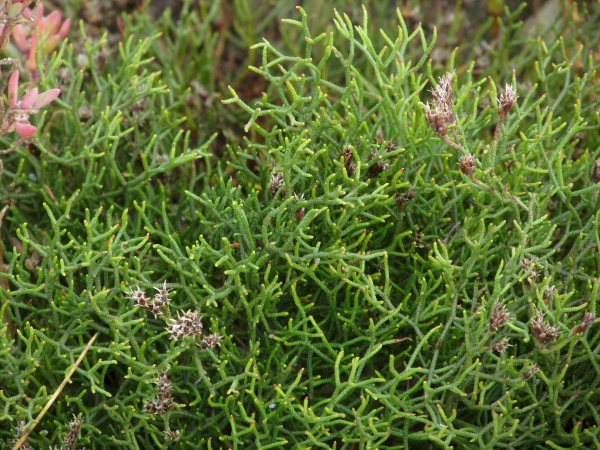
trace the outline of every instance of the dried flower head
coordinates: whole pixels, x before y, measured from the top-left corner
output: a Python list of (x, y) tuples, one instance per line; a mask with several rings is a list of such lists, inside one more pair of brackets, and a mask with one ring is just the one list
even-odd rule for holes
[(165, 435), (165, 439), (169, 441), (176, 441), (180, 440), (181, 436), (180, 430), (174, 430), (166, 429), (164, 433)]
[(594, 321), (596, 317), (593, 313), (587, 312), (585, 312), (584, 316), (583, 316), (579, 325), (576, 330), (576, 334), (580, 334), (588, 330), (591, 325)]
[[(273, 171), (270, 175), (270, 181), (268, 185), (269, 194), (274, 197), (279, 190), (283, 188), (284, 184), (284, 178), (283, 173), (279, 172), (273, 173)], [(285, 190), (283, 190), (282, 195), (286, 196), (285, 195)]]
[(426, 119), (433, 132), (437, 137), (441, 138), (445, 138), (448, 132), (446, 118), (447, 113), (442, 109), (438, 107), (434, 104), (432, 109), (429, 103), (427, 103), (424, 110)]
[(398, 205), (402, 211), (404, 208), (405, 203), (406, 203), (414, 197), (415, 193), (415, 189), (411, 186), (406, 193), (401, 194), (396, 201), (396, 205)]
[(540, 311), (536, 311), (536, 319), (531, 319), (530, 327), (531, 333), (538, 342), (542, 345), (546, 345), (555, 341), (556, 339), (561, 333), (558, 327), (549, 325), (543, 321), (544, 314)]
[(73, 420), (67, 425), (69, 430), (65, 437), (64, 442), (64, 446), (66, 450), (71, 450), (73, 449), (77, 439), (81, 425), (83, 422), (83, 418), (73, 416)]
[(533, 363), (530, 368), (522, 377), (523, 380), (526, 380), (530, 378), (535, 373), (540, 371), (539, 367), (534, 363)]
[(377, 159), (379, 153), (378, 149), (373, 149), (370, 154), (369, 161), (376, 159), (378, 160), (370, 167), (371, 172), (376, 175), (380, 173), (389, 169), (389, 165), (388, 160), (384, 159), (383, 155)]
[(467, 154), (459, 157), (459, 165), (460, 171), (468, 177), (473, 178), (475, 167), (475, 159), (471, 154)]
[[(295, 212), (296, 218), (299, 221), (303, 219), (305, 212), (305, 207), (300, 207), (302, 208), (298, 208)], [(301, 201), (304, 201), (304, 193), (299, 196), (295, 193), (294, 194), (294, 201), (297, 203)]]
[(502, 353), (511, 345), (506, 337), (505, 337), (491, 346), (492, 350), (496, 352), (501, 354)]
[(453, 73), (447, 73), (439, 78), (438, 84), (435, 88), (431, 90), (433, 98), (434, 104), (438, 106), (445, 105), (452, 107), (453, 103), (453, 92), (452, 85)]
[(188, 310), (181, 316), (178, 310), (178, 319), (168, 319), (166, 329), (169, 334), (171, 339), (179, 339), (186, 336), (190, 336), (194, 337), (202, 334), (202, 327), (201, 318), (196, 311)]
[(492, 308), (490, 316), (490, 331), (494, 332), (498, 330), (506, 323), (510, 321), (510, 315), (506, 308), (505, 304), (500, 304), (499, 302), (495, 302)]
[(514, 88), (510, 84), (506, 84), (505, 92), (500, 94), (498, 98), (498, 114), (500, 119), (504, 119), (506, 115), (513, 107), (516, 103), (518, 97)]
[(529, 275), (523, 282), (525, 287), (529, 290), (534, 286), (537, 280), (538, 275), (537, 268), (538, 262), (538, 258), (527, 259), (526, 257), (523, 261), (523, 269), (526, 273), (533, 267)]
[(168, 307), (170, 302), (168, 295), (171, 289), (167, 289), (167, 281), (165, 280), (162, 287), (159, 288), (155, 287), (153, 288), (157, 290), (157, 293), (154, 298), (154, 304), (162, 308), (163, 307)]
[(220, 341), (221, 343), (222, 336), (221, 336), (217, 334), (213, 334), (205, 336), (204, 336), (200, 344), (199, 344), (202, 349), (207, 349), (216, 347), (218, 344), (220, 347)]
[(554, 285), (552, 286), (547, 286), (544, 288), (543, 299), (545, 303), (547, 303), (552, 300), (553, 300), (555, 293), (555, 287)]
[(351, 176), (356, 172), (356, 165), (353, 161), (353, 156), (352, 151), (349, 144), (345, 144), (340, 154), (342, 156), (344, 163), (344, 167), (348, 175)]
[(165, 372), (161, 372), (158, 374), (157, 389), (157, 400), (147, 400), (144, 407), (144, 411), (161, 416), (169, 409), (173, 409), (172, 385), (168, 379)]
[(147, 400), (144, 406), (144, 411), (147, 412), (151, 414), (162, 416), (166, 411), (165, 407), (155, 400)]
[(596, 159), (593, 164), (591, 173), (592, 181), (596, 184), (600, 183), (600, 159)]
[(146, 309), (151, 309), (151, 303), (149, 299), (146, 295), (144, 291), (141, 290), (139, 286), (135, 286), (135, 289), (131, 289), (130, 291), (126, 293), (126, 296), (134, 302), (136, 306), (140, 306)]
[(401, 194), (400, 198), (403, 203), (408, 201), (412, 199), (413, 198), (415, 194), (415, 190), (414, 187), (410, 186), (406, 193), (402, 194)]
[(167, 377), (165, 372), (159, 372), (158, 377), (158, 381), (156, 382), (157, 386), (157, 395), (158, 401), (168, 407), (172, 404), (172, 386), (170, 381)]
[[(11, 442), (11, 448), (15, 446), (25, 434), (27, 431), (27, 422), (24, 420), (17, 424), (15, 432), (15, 436)], [(28, 436), (23, 442), (19, 448), (20, 449), (31, 450), (31, 447), (29, 443)]]
[(450, 141), (446, 141), (448, 126), (456, 123), (456, 117), (453, 112), (453, 94), (452, 83), (453, 73), (447, 73), (439, 79), (438, 85), (432, 91), (432, 107), (428, 102), (424, 109), (425, 116), (432, 130), (436, 136), (444, 140), (445, 142), (450, 143)]

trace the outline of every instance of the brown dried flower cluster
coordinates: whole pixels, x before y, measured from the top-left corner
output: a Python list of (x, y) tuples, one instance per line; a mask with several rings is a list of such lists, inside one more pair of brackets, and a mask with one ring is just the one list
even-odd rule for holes
[(160, 372), (158, 375), (159, 378), (157, 382), (157, 400), (148, 400), (145, 405), (144, 410), (149, 413), (161, 416), (168, 410), (173, 409), (172, 387), (170, 382), (166, 376), (166, 373)]
[[(15, 432), (15, 436), (11, 443), (11, 448), (17, 444), (27, 431), (27, 422), (24, 420), (17, 424)], [(19, 448), (26, 450), (31, 450), (31, 446), (30, 446), (28, 438), (26, 438)]]
[(591, 173), (592, 181), (596, 184), (600, 183), (600, 159), (598, 159), (594, 161), (594, 162)]
[(490, 317), (490, 331), (494, 332), (498, 330), (506, 323), (510, 321), (510, 315), (507, 310), (505, 305), (497, 302), (493, 305)]
[(547, 286), (544, 288), (543, 299), (545, 303), (547, 303), (552, 300), (553, 300), (555, 292), (555, 287), (554, 285), (552, 286)]
[(174, 430), (166, 429), (164, 433), (165, 435), (165, 439), (169, 441), (176, 441), (180, 440), (181, 436), (181, 434), (179, 430)]
[(518, 97), (514, 88), (510, 84), (506, 84), (505, 88), (505, 92), (500, 94), (498, 98), (498, 113), (500, 120), (504, 119), (506, 115), (514, 106)]
[[(376, 134), (375, 141), (379, 146), (383, 143), (383, 150), (381, 156), (370, 168), (371, 172), (376, 175), (380, 173), (389, 169), (389, 162), (385, 159), (385, 154), (395, 150), (399, 147), (394, 142), (385, 140), (380, 129)], [(379, 153), (379, 149), (373, 149), (370, 154), (369, 161), (371, 161), (377, 158)]]
[(220, 347), (220, 341), (221, 343), (222, 336), (221, 336), (217, 334), (213, 334), (205, 336), (204, 336), (200, 344), (199, 343), (200, 346), (203, 350), (216, 347), (218, 344)]
[(459, 165), (460, 171), (468, 177), (473, 178), (474, 174), (475, 166), (475, 158), (471, 154), (467, 154), (459, 157)]
[(575, 332), (576, 334), (580, 334), (588, 330), (591, 325), (595, 320), (596, 316), (592, 313), (588, 312), (586, 312), (581, 320), (581, 321)]
[(69, 430), (64, 440), (64, 447), (68, 450), (72, 450), (74, 447), (77, 440), (80, 428), (83, 422), (83, 418), (73, 416), (73, 420), (67, 425)]
[(539, 367), (534, 363), (530, 366), (532, 367), (522, 376), (523, 381), (524, 380), (530, 379), (533, 374), (540, 371)]
[(538, 264), (538, 259), (536, 258), (529, 259), (525, 258), (523, 261), (523, 269), (526, 274), (530, 269), (533, 266), (532, 270), (528, 277), (523, 281), (525, 287), (529, 290), (534, 286), (537, 280), (538, 274), (537, 268)]
[[(279, 172), (275, 173), (272, 172), (270, 175), (270, 181), (268, 187), (269, 193), (271, 197), (274, 197), (278, 191), (284, 187), (284, 178), (283, 173)], [(282, 190), (282, 196), (285, 196), (285, 189)]]
[(546, 345), (555, 341), (556, 339), (561, 333), (558, 327), (549, 325), (543, 321), (544, 314), (540, 311), (537, 311), (536, 318), (531, 320), (530, 329), (531, 329), (531, 333), (538, 342), (542, 345)]
[(168, 295), (171, 290), (166, 288), (168, 282), (164, 281), (162, 288), (155, 288), (158, 292), (151, 301), (143, 291), (137, 286), (126, 294), (136, 305), (152, 312), (156, 318), (164, 313), (162, 310), (169, 307), (170, 300)]
[(344, 167), (348, 175), (349, 176), (353, 176), (356, 171), (356, 165), (353, 161), (353, 156), (352, 151), (349, 144), (345, 144), (340, 154), (342, 156), (344, 163)]
[(506, 337), (495, 343), (491, 346), (492, 350), (498, 353), (502, 353), (511, 345)]
[(201, 321), (201, 317), (199, 316), (197, 311), (188, 310), (181, 315), (178, 311), (178, 318), (176, 319), (171, 318), (167, 320), (167, 325), (166, 329), (169, 334), (171, 339), (179, 339), (186, 336), (191, 336), (193, 337), (201, 335), (203, 327)]
[(452, 73), (447, 73), (439, 79), (439, 83), (437, 87), (432, 90), (432, 106), (428, 103), (424, 107), (425, 116), (434, 134), (448, 144), (456, 148), (460, 148), (459, 143), (454, 143), (447, 138), (448, 126), (453, 126), (456, 122), (456, 117), (452, 109), (454, 105), (453, 100), (452, 80), (453, 76)]
[[(296, 218), (299, 222), (300, 221), (304, 218), (305, 211), (305, 207), (299, 207), (295, 212)], [(298, 195), (294, 192), (294, 201), (297, 203), (303, 201), (304, 201), (304, 194)]]
[(415, 189), (411, 186), (406, 193), (401, 194), (396, 201), (396, 205), (398, 205), (402, 211), (404, 209), (404, 205), (414, 197), (415, 193)]
[(379, 153), (378, 149), (372, 149), (369, 157), (369, 161), (376, 159), (378, 160), (370, 167), (370, 171), (375, 175), (380, 173), (389, 169), (389, 164), (387, 160), (382, 157), (384, 156), (378, 158)]

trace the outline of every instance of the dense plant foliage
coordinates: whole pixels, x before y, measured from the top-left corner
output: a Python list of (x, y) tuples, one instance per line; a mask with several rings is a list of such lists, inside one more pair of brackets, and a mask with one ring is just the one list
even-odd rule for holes
[[(90, 38), (83, 23), (72, 44), (63, 44), (45, 66), (36, 65), (42, 87), (61, 86), (62, 96), (36, 120), (37, 135), (5, 158), (0, 194), (7, 209), (2, 220), (0, 371), (0, 436), (7, 444), (35, 423), (28, 440), (32, 448), (323, 448), (597, 448), (600, 444), (600, 335), (596, 321), (600, 259), (600, 176), (598, 55), (593, 52), (600, 9), (570, 9), (539, 39), (529, 36), (519, 20), (522, 9), (487, 20), (459, 50), (436, 49), (437, 30), (408, 23), (403, 14), (375, 2), (350, 16), (336, 10), (329, 25), (300, 8), (262, 6), (253, 12), (236, 3), (236, 34), (224, 42), (218, 28), (220, 2), (186, 2), (178, 22), (167, 13), (154, 23), (142, 11), (125, 20), (118, 53), (108, 53), (113, 37)], [(217, 72), (224, 44), (251, 70), (234, 75)], [(95, 341), (38, 425), (35, 420), (95, 334)], [(234, 52), (263, 33), (271, 35), (241, 57)], [(499, 35), (491, 45), (481, 41), (494, 23)], [(274, 18), (287, 14), (277, 33), (268, 30)], [(250, 81), (265, 91), (256, 100)], [(270, 11), (256, 27), (252, 19), (265, 12)]]

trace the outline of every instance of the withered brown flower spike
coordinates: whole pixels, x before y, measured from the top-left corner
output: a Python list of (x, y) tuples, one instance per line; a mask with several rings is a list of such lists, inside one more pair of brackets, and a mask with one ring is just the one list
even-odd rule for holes
[(461, 172), (472, 179), (474, 178), (475, 163), (475, 159), (471, 154), (467, 154), (459, 157), (459, 167)]
[(527, 278), (523, 282), (525, 287), (529, 290), (534, 286), (537, 280), (538, 272), (537, 270), (538, 260), (537, 258), (533, 258), (529, 259), (525, 258), (523, 261), (523, 271), (528, 272), (532, 266), (534, 266), (531, 272)]
[(524, 380), (530, 379), (533, 374), (540, 371), (539, 367), (534, 363), (530, 366), (532, 367), (522, 376), (523, 381)]
[(447, 135), (449, 126), (453, 126), (456, 122), (456, 117), (453, 111), (453, 96), (452, 83), (453, 73), (447, 73), (439, 79), (439, 83), (432, 91), (432, 106), (428, 102), (424, 108), (425, 117), (435, 135), (441, 139), (447, 144), (459, 150), (462, 150), (456, 132), (453, 128), (452, 131), (456, 142), (451, 141)]
[(502, 353), (511, 345), (506, 337), (502, 339), (499, 342), (495, 343), (491, 346), (492, 350), (498, 353)]
[[(273, 173), (273, 171), (270, 175), (270, 181), (268, 187), (269, 193), (271, 197), (274, 197), (279, 190), (283, 188), (284, 184), (284, 178), (283, 173), (279, 172)], [(285, 190), (281, 193), (285, 196)]]
[(490, 317), (490, 331), (494, 332), (498, 330), (505, 324), (510, 321), (510, 315), (504, 305), (497, 302), (493, 305)]
[(514, 106), (518, 97), (514, 89), (511, 84), (506, 84), (505, 88), (505, 92), (500, 94), (498, 98), (498, 114), (501, 120), (505, 118), (506, 115)]
[(352, 161), (353, 156), (352, 151), (348, 143), (343, 148), (340, 154), (344, 161), (344, 166), (348, 175), (349, 176), (353, 176), (356, 171), (356, 164)]
[(600, 159), (598, 159), (594, 161), (591, 174), (592, 180), (595, 184), (596, 184), (600, 183)]
[(165, 372), (161, 372), (158, 374), (157, 389), (157, 400), (147, 400), (144, 407), (144, 411), (161, 416), (168, 410), (173, 409), (172, 385), (168, 379)]
[(499, 119), (498, 123), (495, 129), (493, 139), (494, 144), (496, 144), (498, 140), (501, 127), (505, 118), (509, 111), (513, 108), (516, 103), (517, 97), (515, 89), (510, 84), (506, 84), (505, 88), (505, 92), (500, 94), (497, 101), (497, 111)]
[(594, 321), (596, 317), (593, 313), (587, 312), (586, 312), (581, 320), (580, 324), (576, 330), (576, 334), (580, 334), (588, 330), (591, 325)]
[(197, 311), (188, 310), (182, 315), (178, 311), (178, 318), (176, 319), (171, 318), (167, 320), (167, 325), (166, 329), (169, 334), (171, 339), (179, 339), (186, 336), (190, 336), (194, 337), (202, 334), (203, 327)]
[(531, 333), (536, 340), (542, 345), (544, 346), (550, 343), (554, 342), (561, 333), (558, 327), (549, 325), (543, 321), (544, 314), (540, 311), (537, 311), (535, 319), (531, 319), (530, 327)]

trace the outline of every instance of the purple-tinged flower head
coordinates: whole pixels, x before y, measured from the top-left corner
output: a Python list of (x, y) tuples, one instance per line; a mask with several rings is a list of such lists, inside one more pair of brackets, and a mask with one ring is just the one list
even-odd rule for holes
[(40, 94), (38, 88), (34, 88), (27, 92), (19, 102), (18, 95), (19, 71), (15, 70), (11, 75), (8, 82), (8, 97), (10, 109), (9, 112), (9, 127), (8, 131), (16, 131), (21, 137), (29, 137), (35, 133), (36, 127), (29, 123), (29, 115), (37, 113), (42, 108), (50, 103), (58, 97), (60, 93), (60, 89), (52, 89)]

